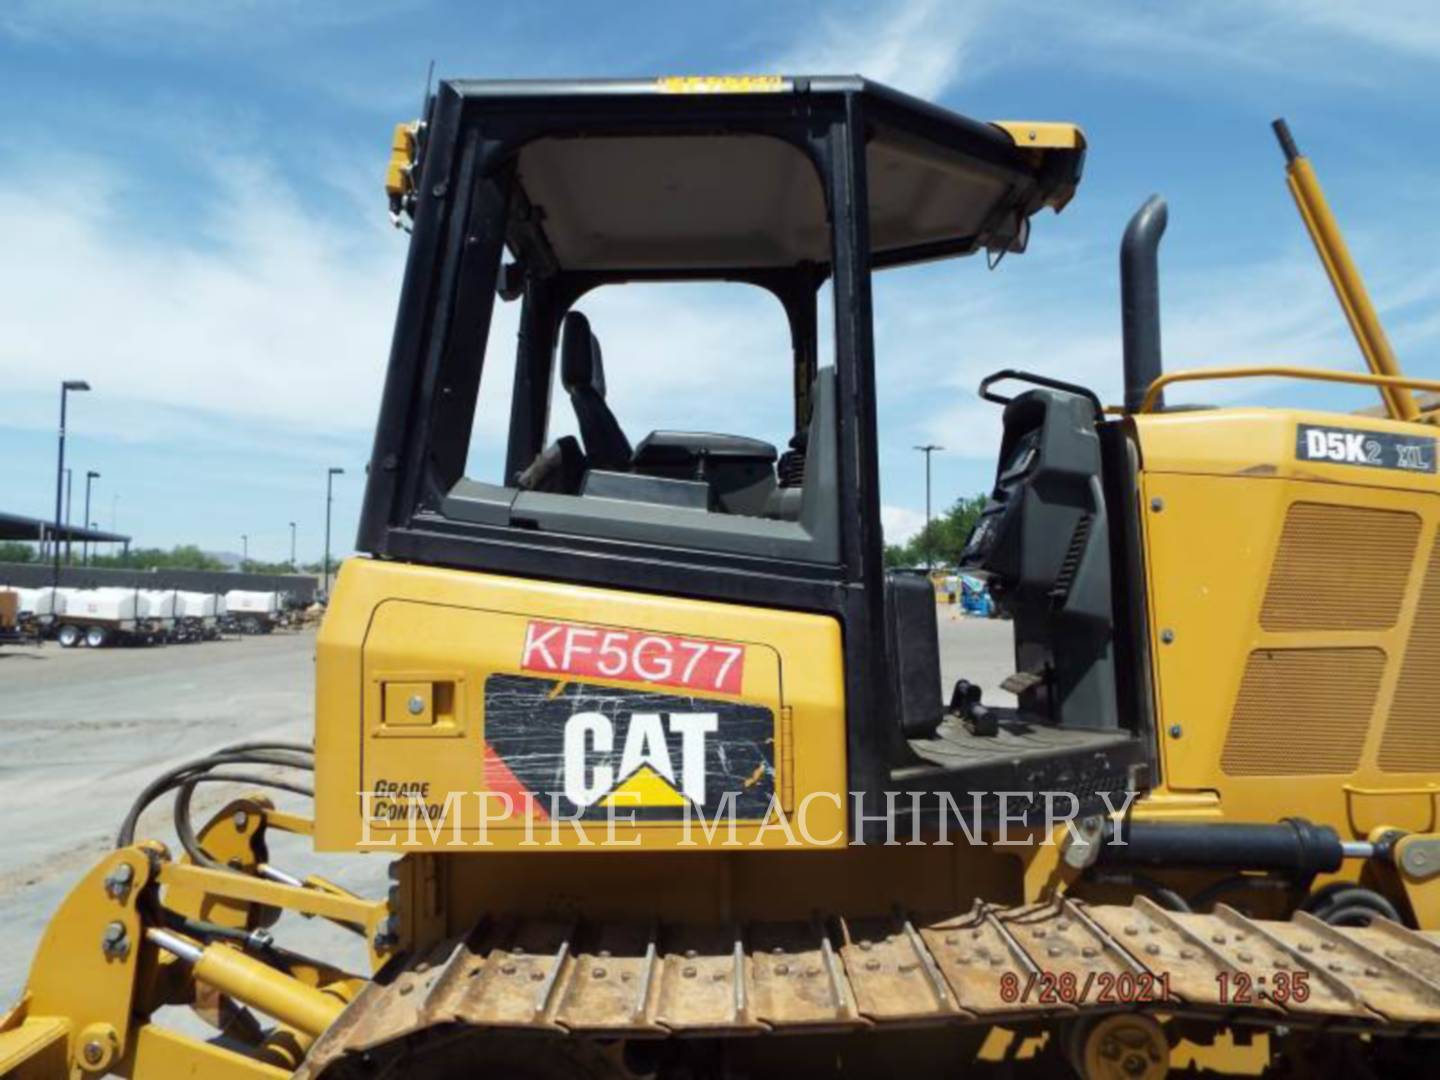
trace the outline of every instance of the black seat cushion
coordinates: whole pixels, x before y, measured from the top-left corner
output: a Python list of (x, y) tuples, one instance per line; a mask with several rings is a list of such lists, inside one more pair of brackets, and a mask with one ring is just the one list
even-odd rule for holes
[(605, 400), (605, 383), (600, 345), (583, 314), (573, 311), (566, 315), (562, 327), (561, 354), (561, 381), (570, 397), (584, 445), (589, 467), (610, 470), (626, 470), (632, 459), (631, 445)]
[(702, 457), (723, 461), (738, 460), (763, 462), (768, 465), (776, 460), (777, 453), (773, 445), (762, 440), (736, 435), (696, 432), (657, 430), (644, 437), (635, 448), (634, 459), (636, 466), (681, 466), (693, 463)]

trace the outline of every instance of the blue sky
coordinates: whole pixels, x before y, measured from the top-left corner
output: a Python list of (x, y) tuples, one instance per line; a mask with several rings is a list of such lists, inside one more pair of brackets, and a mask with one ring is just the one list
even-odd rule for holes
[[(1120, 387), (1116, 247), (1128, 214), (1154, 190), (1170, 199), (1172, 221), (1162, 254), (1165, 345), (1168, 367), (1263, 361), (1357, 368), (1361, 364), (1287, 195), (1269, 120), (1284, 114), (1317, 167), (1408, 370), (1440, 378), (1440, 232), (1433, 201), (1440, 184), (1440, 22), (1429, 3), (1265, 0), (1178, 5), (1060, 0), (842, 3), (586, 4), (235, 0), (0, 0), (0, 394), (0, 509), (48, 516), (52, 504), (57, 383), (87, 377), (96, 390), (72, 400), (69, 463), (102, 471), (92, 517), (150, 546), (189, 542), (233, 552), (247, 532), (253, 557), (286, 557), (291, 519), (299, 522), (301, 559), (320, 555), (326, 466), (348, 468), (336, 487), (336, 550), (352, 540), (406, 242), (386, 224), (380, 182), (392, 124), (416, 114), (428, 61), (440, 76), (549, 76), (735, 72), (862, 73), (982, 119), (1067, 119), (1084, 125), (1091, 144), (1084, 185), (1064, 214), (1037, 219), (1029, 252), (991, 272), (978, 260), (889, 272), (876, 281), (883, 497), (890, 537), (913, 530), (923, 514), (923, 470), (912, 445), (933, 440), (949, 448), (933, 462), (937, 506), (988, 486), (998, 431), (995, 411), (972, 397), (979, 376), (998, 367), (1027, 367), (1093, 385), (1112, 401)], [(597, 295), (587, 309), (605, 343), (615, 408), (634, 438), (655, 427), (710, 427), (784, 441), (788, 406), (780, 316), (753, 297), (679, 288), (654, 299), (632, 289)], [(1203, 398), (1358, 408), (1372, 403), (1365, 393), (1250, 385), (1207, 388)], [(474, 442), (477, 473), (498, 441), (497, 410), (482, 409)], [(508, 348), (514, 309), (504, 308), (491, 338)]]

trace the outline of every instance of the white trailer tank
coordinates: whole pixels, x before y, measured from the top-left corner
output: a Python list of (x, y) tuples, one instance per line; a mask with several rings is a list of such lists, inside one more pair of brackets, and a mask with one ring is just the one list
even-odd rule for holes
[(173, 594), (175, 598), (175, 608), (174, 613), (177, 618), (190, 618), (213, 619), (221, 612), (220, 605), (222, 601), (216, 594), (186, 591), (180, 591)]
[(276, 592), (230, 590), (224, 597), (227, 624), (245, 634), (268, 633), (274, 629), (279, 619), (280, 607), (280, 594)]
[(133, 624), (139, 610), (139, 598), (136, 590), (116, 587), (102, 587), (94, 589), (75, 590), (66, 595), (64, 614), (68, 617), (79, 617)]
[(47, 623), (56, 612), (59, 599), (55, 587), (48, 586), (37, 588), (15, 588), (18, 598), (18, 614), (22, 617), (28, 616)]
[(132, 636), (137, 628), (138, 597), (135, 589), (113, 588), (63, 589), (63, 610), (55, 616), (56, 636), (63, 647), (73, 647), (82, 643), (92, 647), (99, 647), (116, 640)]
[(274, 615), (279, 612), (279, 593), (238, 590), (230, 590), (224, 596), (227, 613), (234, 615), (245, 614)]
[(172, 590), (138, 590), (138, 617), (168, 622), (173, 621), (177, 613), (177, 594)]
[(182, 641), (192, 642), (215, 637), (218, 630), (218, 620), (223, 611), (223, 600), (215, 594), (190, 591), (178, 591), (173, 594), (175, 598), (175, 626), (177, 638)]

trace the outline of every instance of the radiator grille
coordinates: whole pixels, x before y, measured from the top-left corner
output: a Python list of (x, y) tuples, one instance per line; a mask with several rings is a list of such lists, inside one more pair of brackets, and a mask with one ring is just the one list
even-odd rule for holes
[(1387, 657), (1383, 650), (1372, 648), (1317, 648), (1313, 649), (1258, 650), (1250, 654), (1232, 717), (1221, 762), (1224, 772), (1230, 776), (1328, 774), (1347, 774), (1357, 769)]
[(1378, 767), (1388, 772), (1440, 771), (1440, 536), (1430, 552), (1427, 571), (1392, 705), (1380, 746)]
[(1418, 540), (1421, 519), (1412, 513), (1297, 501), (1289, 508), (1260, 615), (1261, 626), (1267, 631), (1370, 630), (1390, 628), (1396, 623)]

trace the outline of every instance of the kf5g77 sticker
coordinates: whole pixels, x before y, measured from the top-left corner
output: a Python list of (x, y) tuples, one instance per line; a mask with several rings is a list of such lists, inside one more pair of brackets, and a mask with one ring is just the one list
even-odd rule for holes
[(745, 653), (743, 644), (625, 629), (536, 620), (528, 622), (521, 658), (521, 669), (542, 673), (564, 673), (630, 682), (654, 684), (736, 694), (741, 691)]
[(1409, 435), (1316, 425), (1300, 424), (1297, 429), (1296, 456), (1298, 460), (1318, 461), (1419, 473), (1436, 473), (1436, 440), (1433, 436)]
[(531, 794), (541, 811), (582, 819), (632, 819), (639, 822), (684, 821), (688, 814), (713, 819), (720, 811), (736, 820), (764, 820), (774, 791), (774, 715), (771, 709), (755, 704), (519, 675), (491, 674), (484, 685), (484, 734), (487, 745), (487, 785), (521, 799)]

